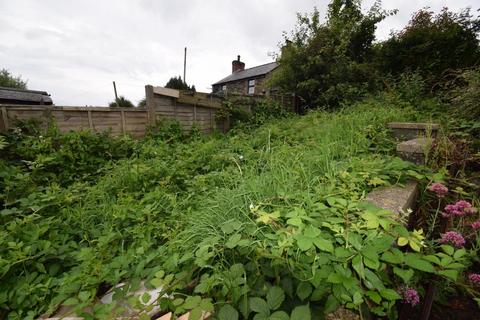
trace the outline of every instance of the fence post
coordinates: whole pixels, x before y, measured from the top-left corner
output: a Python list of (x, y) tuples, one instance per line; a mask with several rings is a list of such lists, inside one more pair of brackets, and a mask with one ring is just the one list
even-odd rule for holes
[(147, 112), (149, 123), (151, 126), (155, 125), (156, 120), (155, 109), (154, 94), (152, 85), (146, 85), (145, 88), (146, 98)]
[(9, 128), (8, 115), (7, 110), (5, 106), (4, 105), (1, 109), (2, 116), (3, 120), (3, 126), (5, 131), (7, 131)]
[(91, 110), (87, 110), (89, 125), (90, 130), (93, 131), (94, 131), (93, 122), (91, 112)]
[(122, 133), (125, 134), (126, 134), (126, 122), (125, 117), (124, 110), (121, 110), (121, 123)]

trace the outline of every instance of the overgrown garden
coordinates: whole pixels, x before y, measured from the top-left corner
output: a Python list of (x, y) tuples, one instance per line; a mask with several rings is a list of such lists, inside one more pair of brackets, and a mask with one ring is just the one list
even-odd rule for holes
[[(148, 312), (159, 306), (154, 318), (171, 311), (177, 316), (191, 310), (190, 319), (199, 319), (206, 311), (218, 320), (251, 319), (320, 319), (342, 307), (364, 318), (417, 319), (428, 299), (433, 300), (433, 315), (447, 315), (456, 302), (466, 304), (464, 312), (477, 315), (480, 296), (480, 262), (478, 258), (480, 223), (480, 169), (479, 74), (477, 66), (479, 54), (478, 23), (468, 12), (455, 14), (445, 10), (436, 16), (424, 10), (414, 15), (409, 25), (384, 43), (374, 42), (375, 25), (390, 14), (377, 5), (367, 14), (362, 13), (358, 1), (332, 1), (326, 22), (321, 24), (318, 12), (299, 17), (299, 27), (284, 45), (280, 59), (282, 67), (274, 80), (286, 92), (297, 91), (307, 107), (304, 115), (291, 115), (269, 101), (258, 102), (249, 114), (227, 103), (221, 115), (232, 117), (236, 126), (228, 133), (203, 136), (196, 129), (185, 133), (177, 123), (161, 123), (140, 141), (87, 132), (58, 133), (55, 127), (42, 128), (34, 123), (22, 123), (0, 137), (0, 319), (34, 319), (43, 314), (53, 314), (62, 304), (86, 319), (111, 319), (121, 316), (129, 305), (140, 319), (150, 319)], [(434, 121), (443, 125), (424, 166), (418, 166), (395, 157), (395, 143), (386, 126), (389, 121)], [(363, 201), (369, 192), (379, 187), (405, 184), (411, 180), (419, 182), (420, 196), (417, 211), (399, 216)], [(418, 54), (424, 38), (433, 34), (435, 39), (425, 53), (439, 53), (414, 67), (408, 54)], [(129, 296), (142, 286), (163, 290), (159, 299), (151, 302), (151, 295)], [(111, 289), (115, 292), (112, 304), (99, 304), (98, 299)], [(454, 58), (444, 45), (453, 39), (459, 40)], [(428, 298), (427, 289), (433, 282), (437, 288), (435, 295)]]

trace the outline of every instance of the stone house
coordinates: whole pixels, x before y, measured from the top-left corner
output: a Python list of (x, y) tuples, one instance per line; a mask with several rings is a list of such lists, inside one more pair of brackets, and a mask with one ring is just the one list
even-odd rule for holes
[(273, 62), (246, 69), (245, 68), (245, 63), (240, 60), (240, 56), (238, 56), (236, 60), (232, 61), (232, 73), (228, 76), (218, 81), (212, 85), (212, 93), (227, 95), (229, 94), (246, 95), (263, 95), (268, 93), (268, 88), (266, 88), (266, 81), (270, 73), (280, 65), (276, 62)]

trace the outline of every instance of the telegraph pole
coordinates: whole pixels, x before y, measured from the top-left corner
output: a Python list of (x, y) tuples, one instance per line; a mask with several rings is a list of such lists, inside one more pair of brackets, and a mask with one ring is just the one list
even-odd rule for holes
[(183, 80), (185, 84), (186, 82), (186, 63), (187, 51), (187, 47), (185, 47), (184, 50), (184, 65)]
[(117, 107), (119, 107), (118, 102), (118, 97), (117, 92), (116, 85), (115, 81), (113, 81), (113, 85), (115, 96), (115, 101), (117, 105)]

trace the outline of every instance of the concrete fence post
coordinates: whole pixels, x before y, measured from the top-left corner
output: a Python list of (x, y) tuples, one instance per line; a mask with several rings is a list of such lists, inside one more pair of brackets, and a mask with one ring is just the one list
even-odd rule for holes
[(156, 120), (155, 109), (154, 95), (153, 86), (151, 85), (146, 85), (145, 88), (146, 98), (147, 112), (149, 123), (151, 126), (155, 125)]
[(8, 116), (7, 110), (5, 106), (4, 106), (2, 107), (1, 108), (2, 120), (3, 126), (3, 130), (7, 131), (9, 129), (9, 125)]

